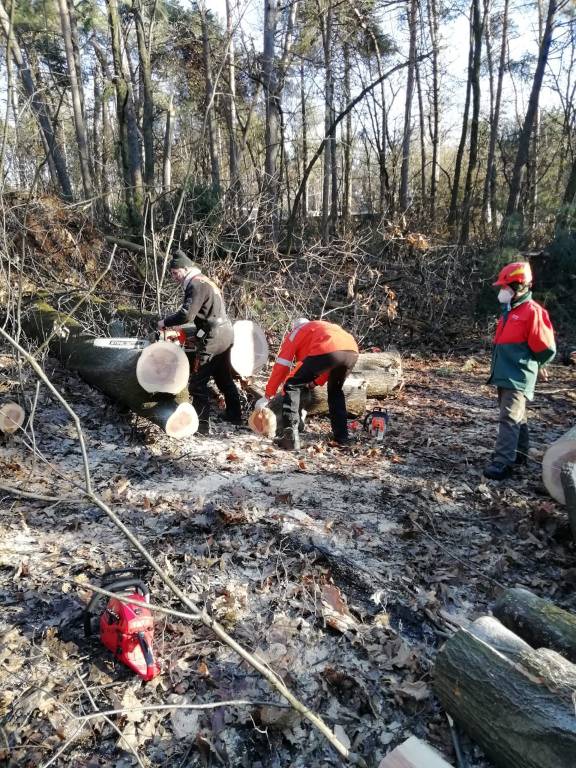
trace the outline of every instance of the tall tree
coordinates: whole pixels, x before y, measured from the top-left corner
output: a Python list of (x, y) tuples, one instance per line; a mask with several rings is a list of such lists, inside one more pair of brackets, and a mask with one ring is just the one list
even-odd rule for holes
[(83, 109), (84, 102), (81, 71), (77, 71), (77, 59), (75, 55), (72, 37), (71, 21), (67, 0), (58, 0), (61, 27), (67, 61), (73, 111), (75, 132), (78, 146), (79, 161), (85, 198), (92, 198), (93, 191), (92, 171), (89, 156), (87, 133)]
[(59, 186), (62, 197), (67, 200), (72, 200), (73, 196), (72, 188), (64, 153), (57, 138), (54, 124), (50, 109), (42, 91), (36, 88), (29, 63), (12, 29), (11, 21), (4, 5), (0, 0), (0, 25), (7, 39), (11, 40), (11, 52), (19, 72), (23, 86), (39, 125), (42, 139), (47, 155), (54, 182)]
[(431, 169), (430, 176), (430, 191), (429, 198), (431, 223), (435, 224), (437, 199), (438, 169), (439, 127), (439, 30), (437, 4), (436, 0), (428, 0), (428, 11), (429, 33), (431, 44), (432, 83), (431, 98), (430, 135), (432, 147)]
[(212, 55), (209, 37), (208, 17), (205, 4), (202, 0), (199, 6), (202, 32), (202, 44), (205, 79), (205, 120), (210, 160), (211, 184), (214, 192), (219, 193), (221, 188), (220, 158), (218, 149), (217, 132), (215, 113), (215, 86), (212, 71)]
[(483, 33), (486, 14), (481, 14), (480, 0), (472, 0), (472, 30), (474, 50), (469, 78), (472, 90), (472, 113), (470, 129), (470, 139), (468, 165), (463, 195), (462, 216), (462, 224), (460, 234), (460, 243), (467, 243), (469, 235), (473, 186), (474, 178), (478, 161), (478, 141), (480, 106), (480, 73)]
[(143, 194), (142, 163), (132, 82), (125, 59), (122, 44), (121, 23), (118, 10), (117, 0), (106, 0), (108, 9), (108, 19), (110, 31), (116, 96), (118, 128), (125, 196), (129, 217), (132, 224), (139, 225), (141, 221)]
[(493, 220), (496, 192), (495, 154), (499, 128), (503, 83), (506, 66), (506, 56), (508, 41), (508, 26), (509, 0), (504, 0), (501, 25), (501, 41), (496, 90), (493, 109), (491, 116), (489, 143), (484, 182), (482, 208), (485, 225), (490, 225)]
[(414, 89), (416, 60), (417, 22), (418, 0), (407, 0), (408, 6), (409, 54), (409, 60), (407, 74), (404, 114), (404, 124), (402, 146), (402, 162), (400, 176), (400, 183), (399, 202), (401, 211), (405, 212), (410, 206), (410, 191), (409, 184), (412, 123), (412, 105)]
[(132, 7), (132, 13), (134, 17), (137, 41), (140, 77), (142, 85), (142, 131), (144, 151), (144, 182), (149, 193), (154, 189), (155, 173), (154, 128), (154, 103), (150, 53), (152, 41), (153, 18), (149, 25), (149, 31), (150, 39), (147, 39), (141, 0), (133, 0)]
[(527, 109), (523, 124), (518, 141), (518, 146), (510, 183), (510, 187), (506, 211), (506, 217), (511, 216), (519, 210), (520, 199), (523, 175), (529, 157), (530, 141), (538, 108), (540, 94), (553, 36), (555, 18), (558, 6), (558, 0), (549, 0), (544, 31), (539, 49), (539, 53)]

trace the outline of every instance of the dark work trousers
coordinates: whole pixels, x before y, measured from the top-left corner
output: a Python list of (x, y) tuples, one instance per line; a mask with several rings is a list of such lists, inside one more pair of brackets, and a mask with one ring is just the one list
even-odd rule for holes
[(329, 372), (327, 388), (329, 411), (333, 435), (337, 441), (346, 439), (348, 435), (346, 402), (343, 391), (343, 386), (346, 378), (356, 363), (358, 356), (358, 352), (348, 351), (336, 351), (325, 354), (306, 357), (294, 375), (288, 378), (285, 383), (282, 410), (283, 418), (285, 427), (298, 427), (300, 410), (300, 399), (302, 390), (307, 388), (321, 375)]
[(230, 347), (223, 352), (216, 354), (211, 354), (207, 351), (189, 356), (190, 366), (192, 371), (189, 382), (189, 391), (200, 422), (204, 424), (210, 423), (210, 397), (208, 387), (209, 380), (213, 378), (219, 390), (224, 397), (226, 406), (226, 418), (231, 421), (240, 421), (242, 416), (240, 397), (234, 380), (230, 359)]
[(500, 409), (499, 432), (493, 456), (493, 462), (509, 466), (515, 463), (517, 456), (527, 456), (529, 448), (529, 434), (526, 409), (526, 398), (523, 393), (512, 389), (507, 389), (498, 387), (498, 398)]

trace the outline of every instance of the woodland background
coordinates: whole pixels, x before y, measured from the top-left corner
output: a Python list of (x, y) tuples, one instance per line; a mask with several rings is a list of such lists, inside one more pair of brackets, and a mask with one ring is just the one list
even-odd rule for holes
[[(235, 302), (237, 313), (260, 317), (268, 327), (286, 320), (277, 298), (285, 292), (289, 309), (321, 313), (342, 308), (361, 338), (377, 323), (386, 341), (399, 329), (437, 340), (452, 321), (476, 320), (495, 305), (484, 287), (499, 265), (522, 250), (534, 260), (538, 288), (560, 326), (571, 323), (574, 254), (576, 38), (575, 9), (571, 0), (507, 0), (363, 2), (357, 0), (250, 4), (229, 0), (212, 10), (205, 3), (32, 1), (0, 4), (3, 49), (0, 158), (5, 223), (16, 210), (17, 228), (26, 228), (24, 203), (55, 194), (104, 235), (133, 243), (124, 261), (139, 263), (149, 288), (144, 299), (159, 305), (168, 249), (174, 242), (186, 248), (226, 284), (240, 274), (277, 293), (265, 299), (250, 288)], [(315, 288), (329, 273), (328, 296)], [(11, 266), (18, 265), (24, 252), (18, 245)], [(295, 286), (295, 271), (308, 275)]]

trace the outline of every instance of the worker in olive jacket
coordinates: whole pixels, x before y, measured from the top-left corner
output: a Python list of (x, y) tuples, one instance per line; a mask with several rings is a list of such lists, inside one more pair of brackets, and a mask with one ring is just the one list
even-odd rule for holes
[(230, 352), (233, 342), (233, 331), (232, 324), (227, 315), (223, 297), (219, 289), (209, 278), (202, 274), (200, 267), (186, 256), (182, 250), (178, 249), (170, 262), (169, 267), (172, 278), (184, 287), (184, 297), (182, 305), (178, 311), (165, 317), (158, 321), (158, 329), (191, 324), (195, 326), (195, 349), (189, 356), (191, 371), (189, 390), (199, 418), (199, 433), (210, 434), (210, 401), (208, 382), (212, 377), (225, 399), (226, 406), (225, 419), (240, 425), (242, 418), (240, 397), (234, 381), (230, 359)]
[(556, 351), (554, 333), (548, 313), (544, 308), (531, 298), (532, 274), (530, 266), (527, 262), (513, 262), (502, 269), (494, 286), (501, 288), (497, 297), (503, 310), (495, 333), (491, 372), (489, 382), (497, 387), (500, 410), (499, 432), (491, 463), (484, 470), (484, 477), (495, 480), (502, 480), (511, 475), (513, 465), (525, 464), (528, 456), (529, 438), (526, 410), (526, 402), (533, 399), (537, 377), (545, 378), (547, 373), (542, 374), (542, 367), (553, 359)]

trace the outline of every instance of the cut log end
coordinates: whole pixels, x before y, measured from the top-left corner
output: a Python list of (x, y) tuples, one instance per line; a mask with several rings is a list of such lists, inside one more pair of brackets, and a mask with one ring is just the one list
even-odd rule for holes
[(136, 374), (138, 382), (145, 391), (150, 393), (157, 392), (162, 393), (177, 394), (186, 387), (189, 376), (189, 364), (187, 356), (180, 346), (170, 342), (159, 341), (145, 348), (140, 355), (136, 367)]
[(277, 427), (277, 419), (275, 414), (270, 408), (265, 408), (253, 411), (248, 420), (248, 425), (255, 433), (268, 438), (272, 438), (275, 436)]
[(20, 405), (12, 401), (0, 405), (0, 431), (6, 434), (13, 434), (23, 425), (25, 417), (25, 411)]
[(167, 420), (165, 426), (166, 434), (170, 437), (177, 439), (182, 439), (192, 436), (198, 429), (199, 422), (196, 410), (190, 403), (181, 403)]

